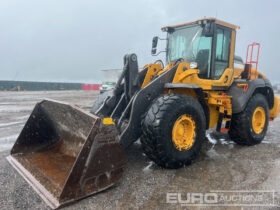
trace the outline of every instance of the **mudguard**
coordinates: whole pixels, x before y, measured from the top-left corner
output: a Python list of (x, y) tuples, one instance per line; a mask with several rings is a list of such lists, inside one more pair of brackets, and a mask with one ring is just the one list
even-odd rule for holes
[[(245, 109), (247, 103), (256, 90), (257, 91), (258, 91), (266, 96), (269, 105), (269, 109), (272, 109), (274, 104), (274, 95), (271, 83), (268, 79), (256, 79), (252, 80), (236, 79), (230, 88), (227, 92), (228, 95), (232, 96), (232, 113), (235, 114), (235, 113), (239, 113)], [(248, 88), (243, 88), (245, 87), (238, 84), (242, 84), (247, 85)]]

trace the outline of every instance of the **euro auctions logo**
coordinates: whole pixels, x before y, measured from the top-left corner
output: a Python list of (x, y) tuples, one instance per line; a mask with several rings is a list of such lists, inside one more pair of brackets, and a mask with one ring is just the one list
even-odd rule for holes
[(184, 195), (180, 193), (167, 193), (167, 198), (166, 196), (167, 202), (167, 203), (171, 203), (190, 204), (217, 204), (218, 202), (218, 197), (216, 193), (204, 193), (206, 194), (200, 193), (188, 193), (185, 195)]
[(182, 206), (238, 206), (243, 207), (247, 206), (252, 207), (252, 206), (259, 207), (270, 207), (275, 206), (274, 199), (274, 191), (265, 191), (261, 190), (253, 191), (246, 191), (236, 190), (232, 191), (218, 190), (213, 190), (208, 193), (166, 193), (166, 203), (171, 204), (178, 204)]

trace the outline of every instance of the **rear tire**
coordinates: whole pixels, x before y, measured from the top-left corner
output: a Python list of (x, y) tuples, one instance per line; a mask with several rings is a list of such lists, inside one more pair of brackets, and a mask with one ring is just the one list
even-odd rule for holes
[[(165, 94), (156, 99), (142, 120), (142, 126), (143, 134), (141, 138), (141, 141), (144, 152), (147, 156), (157, 164), (165, 168), (179, 168), (185, 165), (189, 165), (198, 153), (200, 150), (205, 137), (206, 122), (203, 109), (198, 101), (190, 96), (177, 94)], [(180, 116), (187, 116), (188, 118), (193, 120), (194, 125), (193, 130), (194, 132), (186, 132), (186, 129), (182, 129), (184, 135), (189, 135), (193, 133), (191, 146), (186, 149), (179, 150), (177, 145), (174, 142), (173, 131), (177, 121), (182, 118)]]
[[(232, 115), (232, 118), (229, 133), (231, 139), (238, 144), (243, 145), (249, 145), (247, 146), (258, 144), (263, 140), (267, 132), (269, 121), (269, 108), (268, 103), (264, 95), (258, 93), (253, 95), (251, 99), (249, 100), (245, 110), (240, 113)], [(259, 124), (259, 129), (257, 124), (254, 128), (253, 123), (253, 116), (259, 109), (263, 114), (263, 118), (265, 115), (265, 119), (262, 119)]]

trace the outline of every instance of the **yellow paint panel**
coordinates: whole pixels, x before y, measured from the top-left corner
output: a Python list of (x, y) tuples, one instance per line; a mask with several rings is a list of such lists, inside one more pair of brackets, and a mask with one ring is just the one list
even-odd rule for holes
[(212, 85), (215, 86), (223, 86), (221, 87), (225, 86), (227, 87), (230, 86), (233, 82), (234, 72), (232, 68), (226, 68), (224, 72), (220, 78), (221, 79), (216, 80), (212, 80)]
[(280, 98), (276, 96), (274, 98), (274, 105), (272, 109), (270, 110), (269, 115), (271, 119), (273, 119), (277, 117), (280, 111)]
[(234, 57), (235, 47), (236, 31), (234, 30), (232, 30), (231, 37), (231, 41), (230, 52), (229, 67), (229, 68), (233, 68)]
[(148, 68), (148, 69), (143, 82), (141, 88), (143, 88), (148, 84), (149, 84), (151, 80), (162, 68), (161, 64), (147, 64), (149, 65), (145, 65), (143, 68), (143, 69)]
[(224, 22), (226, 21), (219, 20), (215, 18), (211, 17), (209, 17), (205, 18), (207, 17), (203, 18), (190, 22), (187, 22), (182, 24), (172, 25), (162, 27), (161, 30), (165, 30), (169, 27), (173, 28), (185, 26), (195, 24), (199, 21), (208, 20), (212, 20), (217, 24), (227, 27), (235, 29), (239, 29), (241, 27), (230, 23)]
[(103, 121), (102, 121), (104, 125), (114, 125), (115, 124), (112, 118), (104, 118)]
[(210, 115), (209, 124), (209, 128), (212, 128), (217, 124), (219, 116), (219, 111), (216, 110), (216, 106), (212, 105), (209, 105), (209, 111)]

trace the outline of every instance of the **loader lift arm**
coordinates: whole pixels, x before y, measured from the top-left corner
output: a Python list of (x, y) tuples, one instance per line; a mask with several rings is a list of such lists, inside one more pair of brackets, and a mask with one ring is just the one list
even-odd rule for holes
[(141, 135), (141, 131), (140, 129), (142, 116), (147, 110), (151, 104), (151, 102), (159, 96), (163, 92), (165, 88), (165, 83), (171, 83), (177, 68), (177, 65), (172, 68), (161, 74), (147, 85), (144, 88), (140, 89), (147, 71), (147, 67), (138, 73), (138, 69), (137, 58), (135, 54), (129, 54), (124, 56), (124, 67), (123, 71), (111, 96), (107, 97), (101, 107), (97, 111), (93, 110), (91, 112), (98, 115), (106, 117), (112, 117), (116, 123), (116, 125), (120, 133), (118, 140), (122, 148), (126, 148), (139, 138)]

